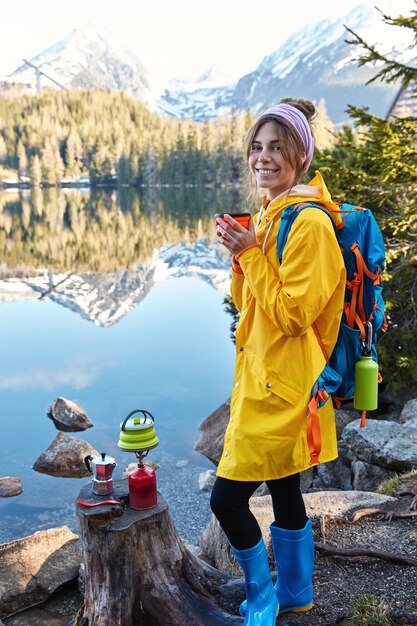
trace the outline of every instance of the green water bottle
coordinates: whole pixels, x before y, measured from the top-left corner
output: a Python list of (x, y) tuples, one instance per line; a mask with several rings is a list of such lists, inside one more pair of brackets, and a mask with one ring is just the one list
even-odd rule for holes
[(372, 359), (372, 325), (368, 321), (367, 328), (367, 334), (366, 341), (364, 345), (364, 352), (362, 357), (355, 365), (354, 398), (354, 407), (359, 410), (364, 411), (376, 410), (378, 406), (378, 363)]

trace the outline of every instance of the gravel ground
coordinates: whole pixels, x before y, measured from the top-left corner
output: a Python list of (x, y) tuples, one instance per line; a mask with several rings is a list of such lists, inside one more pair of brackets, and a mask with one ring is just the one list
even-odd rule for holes
[[(352, 603), (360, 596), (373, 596), (385, 602), (389, 610), (391, 626), (417, 626), (417, 567), (395, 563), (375, 558), (363, 557), (328, 556), (317, 551), (314, 575), (315, 606), (310, 612), (296, 614), (290, 613), (279, 615), (276, 626), (295, 626), (299, 625), (322, 626), (350, 625), (346, 620), (352, 615)], [(417, 558), (417, 517), (388, 520), (380, 514), (374, 517), (365, 517), (354, 523), (342, 522), (329, 519), (315, 528), (315, 541), (340, 548), (353, 548), (364, 547)], [(28, 611), (15, 617), (4, 620), (5, 626), (65, 626), (79, 604), (80, 598), (74, 585), (65, 596), (53, 598), (43, 606)], [(396, 511), (408, 511), (412, 500), (411, 493), (417, 493), (417, 478), (414, 484), (407, 484), (408, 494), (398, 500)], [(369, 626), (380, 626), (380, 621), (364, 620), (354, 625)]]
[[(375, 558), (365, 557), (327, 556), (316, 551), (314, 578), (315, 606), (311, 611), (303, 614), (288, 613), (278, 617), (277, 626), (289, 626), (303, 624), (313, 626), (333, 626), (344, 623), (346, 619), (352, 615), (352, 603), (360, 596), (372, 596), (384, 601), (389, 610), (390, 623), (394, 626), (410, 626), (417, 625), (417, 567), (395, 563)], [(341, 523), (327, 520), (323, 536), (323, 525), (315, 530), (315, 540), (339, 548), (357, 548), (362, 547), (417, 558), (417, 518), (385, 520), (381, 514), (375, 517), (365, 517), (354, 523)], [(399, 498), (397, 510), (407, 510), (411, 503), (411, 496)], [(363, 620), (363, 626), (379, 626), (380, 622)], [(417, 494), (417, 480), (415, 480), (413, 491)]]

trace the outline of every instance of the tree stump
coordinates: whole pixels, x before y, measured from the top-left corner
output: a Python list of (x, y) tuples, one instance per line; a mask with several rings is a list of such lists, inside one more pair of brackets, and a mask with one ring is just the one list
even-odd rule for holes
[[(177, 533), (166, 502), (159, 492), (157, 507), (144, 511), (134, 510), (128, 506), (128, 485), (126, 479), (114, 481), (114, 491), (109, 498), (119, 500), (122, 504), (102, 505), (90, 508), (77, 504), (76, 510), (85, 565), (85, 592), (83, 616), (79, 623), (83, 626), (214, 626), (242, 625), (243, 619), (230, 613), (238, 607), (243, 597), (242, 579), (236, 579), (220, 572), (194, 556), (186, 547)], [(93, 495), (91, 485), (87, 484), (80, 492), (79, 500), (95, 503), (108, 498)]]

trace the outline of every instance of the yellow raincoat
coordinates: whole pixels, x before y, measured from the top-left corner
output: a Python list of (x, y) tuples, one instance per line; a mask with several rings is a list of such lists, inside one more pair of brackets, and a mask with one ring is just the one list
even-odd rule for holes
[[(316, 174), (308, 185), (299, 185), (275, 198), (255, 217), (257, 244), (242, 251), (233, 261), (231, 290), (233, 299), (241, 314), (236, 333), (236, 363), (229, 424), (226, 431), (222, 456), (217, 471), (218, 476), (237, 481), (260, 481), (276, 479), (305, 470), (311, 465), (306, 432), (309, 402), (313, 385), (326, 364), (318, 339), (312, 327), (314, 321), (328, 355), (336, 343), (344, 301), (345, 267), (331, 221), (325, 213), (314, 208), (305, 208), (293, 223), (285, 248), (281, 266), (277, 254), (277, 236), (284, 207), (300, 202), (314, 201), (331, 210), (336, 222), (341, 220), (337, 205), (333, 202), (320, 173)], [(320, 461), (325, 462), (337, 458), (337, 444), (334, 413), (331, 398), (319, 411), (322, 447)]]

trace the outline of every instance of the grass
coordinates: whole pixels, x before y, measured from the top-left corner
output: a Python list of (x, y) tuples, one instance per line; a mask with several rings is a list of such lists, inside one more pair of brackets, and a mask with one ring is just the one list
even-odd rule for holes
[(343, 622), (343, 626), (390, 626), (389, 610), (384, 601), (378, 599), (374, 596), (360, 596), (352, 603), (352, 616)]
[(413, 478), (417, 478), (417, 469), (413, 469), (405, 473), (399, 474), (394, 477), (384, 480), (379, 486), (377, 490), (378, 493), (389, 496), (393, 496), (401, 484), (408, 479)]

